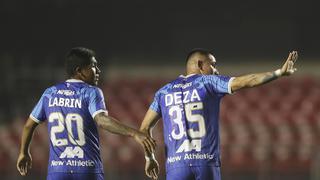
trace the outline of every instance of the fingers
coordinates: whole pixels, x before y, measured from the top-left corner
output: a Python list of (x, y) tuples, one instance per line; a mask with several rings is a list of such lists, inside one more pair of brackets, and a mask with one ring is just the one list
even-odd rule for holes
[(298, 53), (297, 51), (293, 51), (291, 52), (292, 56), (289, 62), (288, 61), (287, 72), (290, 74), (292, 74), (298, 69), (294, 68), (294, 63), (297, 61), (298, 57)]
[(293, 53), (292, 58), (292, 62), (295, 63), (298, 58), (298, 52), (296, 51), (291, 52)]
[(297, 51), (293, 51), (291, 52), (290, 52), (288, 57), (284, 65), (283, 65), (281, 69), (282, 75), (286, 75), (287, 76), (292, 74), (298, 69), (294, 68), (294, 65), (298, 58), (298, 53)]
[(27, 160), (21, 160), (23, 161), (19, 161), (17, 164), (17, 169), (22, 176), (23, 176), (27, 175), (28, 171), (29, 168), (30, 170), (32, 166), (32, 162)]
[(147, 176), (150, 178), (154, 179), (154, 180), (158, 179), (158, 174), (156, 168), (151, 168), (153, 169), (148, 169), (150, 170), (146, 171)]
[(155, 180), (158, 179), (158, 175), (156, 174), (154, 168), (152, 171), (151, 169), (150, 175), (151, 173), (151, 178)]
[(27, 165), (25, 165), (23, 166), (24, 174), (23, 173), (24, 177), (27, 173), (28, 169)]
[(295, 63), (298, 58), (298, 52), (296, 51), (292, 51), (292, 53), (291, 51), (287, 60), (291, 61), (292, 63), (293, 61), (293, 65)]
[(27, 163), (26, 167), (28, 172), (28, 169), (31, 169), (32, 165), (32, 162), (31, 161), (27, 161), (26, 165)]
[(18, 161), (16, 166), (17, 168), (17, 169), (22, 176), (24, 173), (23, 168), (23, 164), (22, 163)]
[(288, 61), (290, 61), (292, 59), (293, 53), (294, 52), (290, 52), (288, 57), (287, 60)]
[(28, 168), (31, 169), (32, 167), (32, 161), (30, 161), (28, 165)]
[(148, 136), (147, 141), (149, 145), (152, 149), (154, 151), (156, 147), (156, 143), (154, 139), (150, 137), (149, 138)]
[(152, 147), (145, 141), (142, 142), (144, 150), (151, 154), (152, 153), (153, 153)]
[(146, 162), (145, 167), (145, 172), (148, 177), (155, 180), (158, 179), (159, 169), (159, 165), (155, 159), (153, 159), (151, 160)]
[(152, 172), (154, 176), (153, 175), (154, 179), (158, 179), (158, 171), (155, 167), (152, 171)]
[(150, 153), (153, 153), (155, 150), (156, 145), (155, 140), (151, 139), (153, 138), (148, 137), (143, 141), (144, 149), (146, 150)]
[(22, 176), (23, 174), (22, 169), (23, 168), (18, 165), (17, 166), (17, 169)]
[(146, 170), (146, 175), (150, 178), (154, 179), (154, 180), (158, 179), (158, 176), (154, 169), (148, 169), (150, 170)]
[(149, 170), (146, 169), (145, 171), (146, 175), (150, 178), (152, 178), (151, 174), (150, 174)]
[(290, 52), (286, 60), (281, 69), (282, 73), (286, 72), (288, 68), (288, 63), (291, 61), (293, 53), (291, 52)]
[(156, 169), (155, 167), (156, 174), (159, 174), (159, 169), (160, 171), (159, 166), (159, 164), (156, 164)]
[(19, 172), (22, 176), (25, 176), (27, 171), (26, 172), (26, 167), (23, 163), (19, 163), (17, 166), (17, 168)]
[(293, 70), (293, 66), (295, 64), (291, 61), (288, 62), (287, 70), (290, 71), (292, 68)]

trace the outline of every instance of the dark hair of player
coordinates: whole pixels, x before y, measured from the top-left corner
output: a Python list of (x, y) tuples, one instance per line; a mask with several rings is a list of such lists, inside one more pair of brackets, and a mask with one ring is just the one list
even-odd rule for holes
[(186, 58), (186, 62), (188, 62), (193, 56), (193, 55), (197, 54), (206, 55), (213, 54), (208, 50), (200, 48), (194, 48), (196, 49), (192, 49), (188, 54)]
[(92, 50), (82, 47), (74, 47), (76, 48), (72, 48), (67, 54), (65, 60), (65, 66), (66, 72), (69, 77), (71, 77), (75, 74), (77, 67), (82, 68), (91, 64), (91, 58), (95, 56), (95, 52)]

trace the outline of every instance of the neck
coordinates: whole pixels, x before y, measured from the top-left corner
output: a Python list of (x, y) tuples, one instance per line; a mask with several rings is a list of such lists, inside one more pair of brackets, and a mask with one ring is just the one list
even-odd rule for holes
[(187, 70), (186, 73), (186, 75), (195, 74), (200, 74), (202, 73), (198, 70)]
[(83, 82), (83, 79), (77, 75), (75, 75), (68, 78), (71, 79), (82, 80)]

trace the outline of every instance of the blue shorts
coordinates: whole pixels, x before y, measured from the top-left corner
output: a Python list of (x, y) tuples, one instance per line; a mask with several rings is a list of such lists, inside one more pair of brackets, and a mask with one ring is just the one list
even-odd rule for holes
[(66, 173), (59, 172), (55, 173), (49, 173), (47, 176), (47, 180), (104, 180), (104, 174), (102, 173)]
[(166, 174), (166, 180), (221, 180), (220, 167), (210, 166), (193, 166), (189, 167), (180, 167), (168, 170)]

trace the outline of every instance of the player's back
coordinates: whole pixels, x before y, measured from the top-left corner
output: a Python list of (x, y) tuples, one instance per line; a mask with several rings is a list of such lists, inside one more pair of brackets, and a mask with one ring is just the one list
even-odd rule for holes
[(220, 99), (229, 91), (228, 87), (230, 78), (225, 76), (203, 75), (191, 75), (186, 77), (182, 76), (161, 88), (156, 94), (154, 103), (149, 107), (162, 115), (164, 130), (164, 136), (167, 160), (166, 163), (167, 169), (170, 168), (188, 166), (220, 166), (219, 137), (219, 122), (218, 120)]
[(50, 153), (48, 165), (48, 173), (56, 172), (87, 173), (103, 173), (103, 169), (101, 161), (99, 146), (99, 135), (93, 118), (98, 112), (105, 111), (105, 106), (103, 96), (101, 91), (98, 87), (91, 86), (79, 80), (67, 80), (67, 81), (48, 88), (43, 95), (31, 114), (31, 117), (35, 120), (40, 122), (46, 120), (48, 121), (48, 131), (50, 139)]

